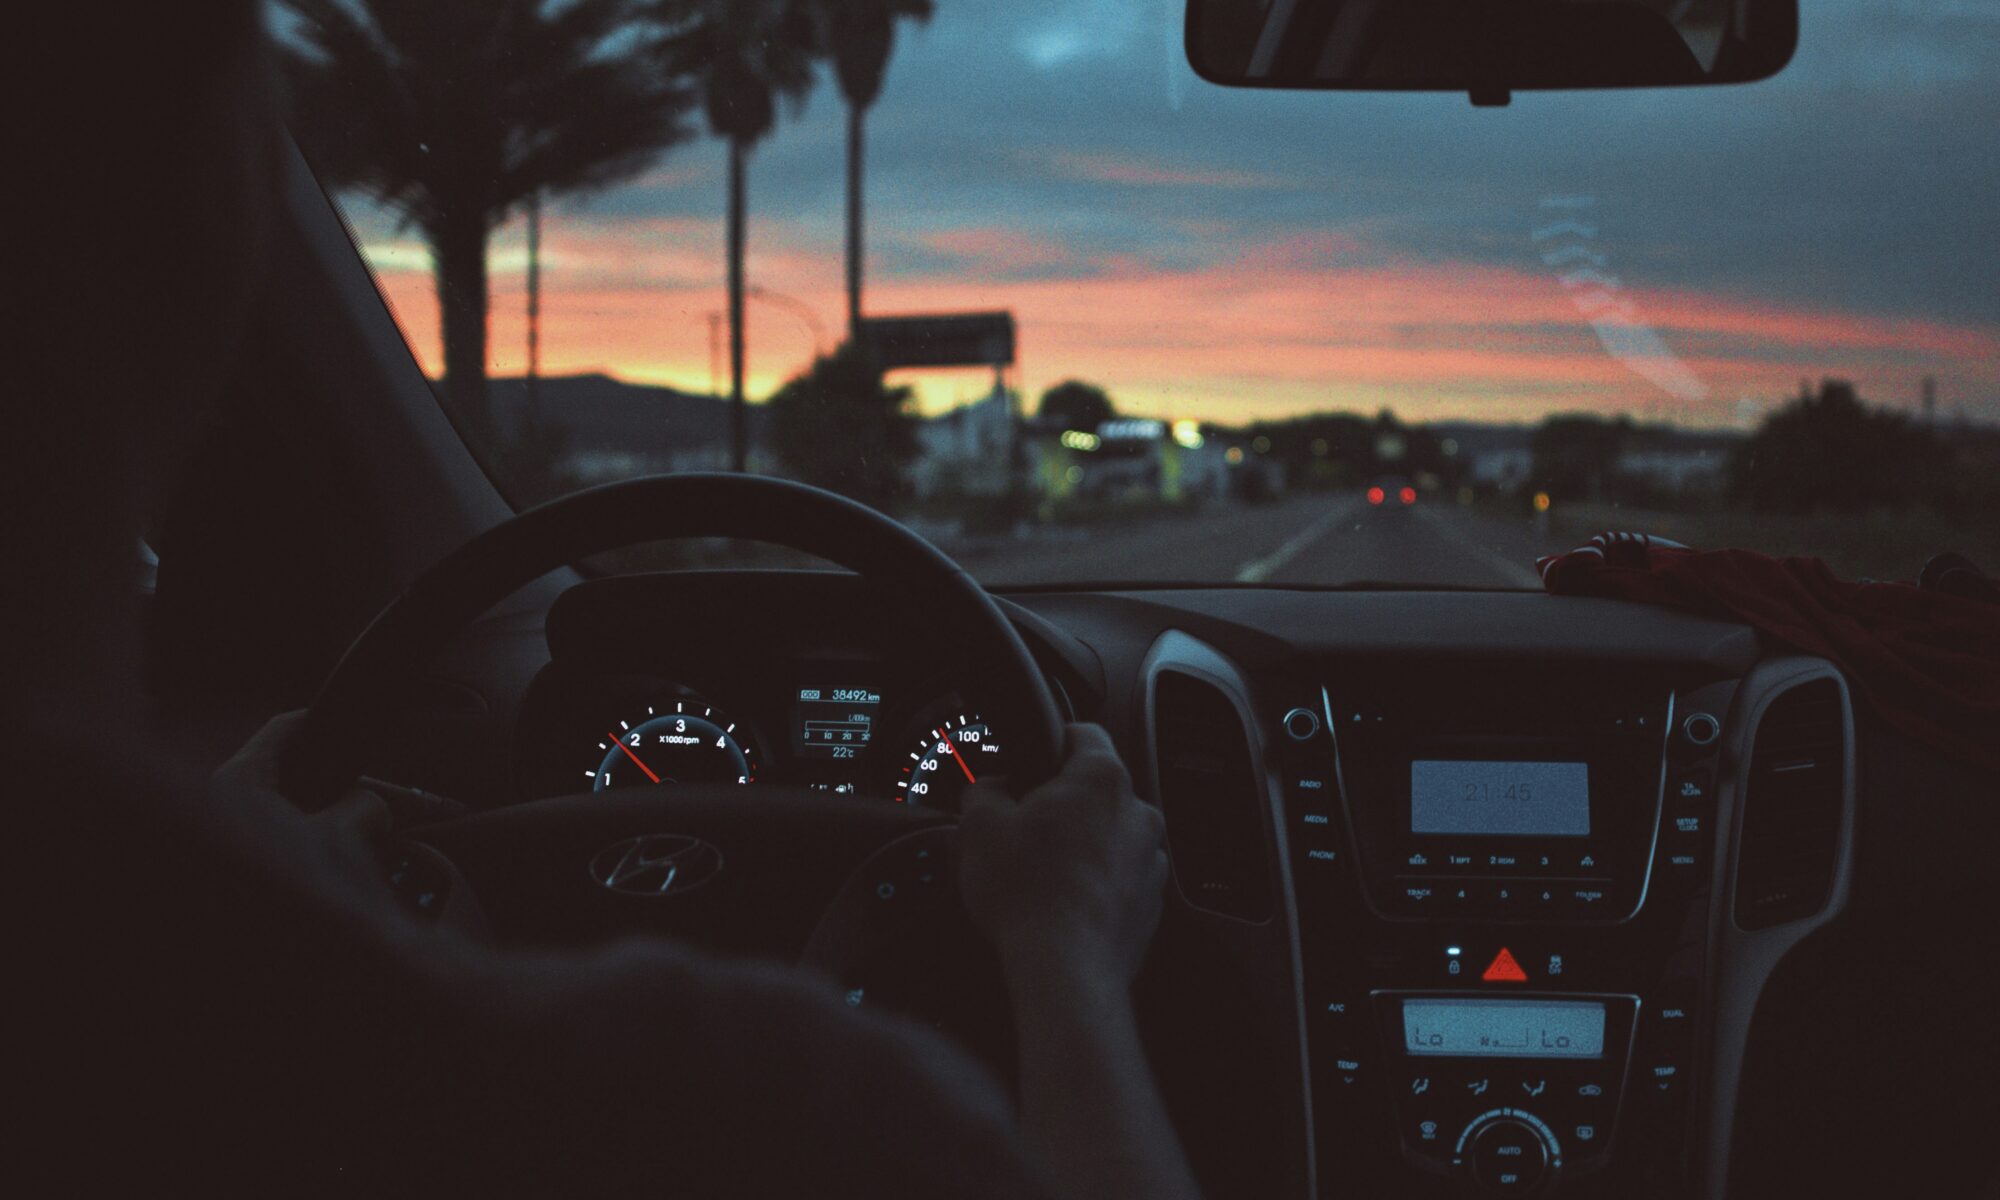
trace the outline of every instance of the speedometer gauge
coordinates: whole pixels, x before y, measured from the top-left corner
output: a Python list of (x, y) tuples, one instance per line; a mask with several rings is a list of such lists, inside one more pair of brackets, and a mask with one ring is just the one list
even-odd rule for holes
[(976, 714), (954, 714), (931, 723), (901, 768), (895, 792), (899, 802), (957, 812), (963, 791), (984, 776), (998, 776), (1004, 772), (1005, 757), (1001, 742), (990, 727)]
[(738, 735), (738, 724), (722, 712), (696, 701), (678, 701), (646, 708), (644, 714), (611, 723), (598, 743), (592, 766), (585, 770), (594, 790), (636, 785), (644, 786), (691, 782), (728, 782), (747, 784), (756, 781), (758, 766), (754, 742)]

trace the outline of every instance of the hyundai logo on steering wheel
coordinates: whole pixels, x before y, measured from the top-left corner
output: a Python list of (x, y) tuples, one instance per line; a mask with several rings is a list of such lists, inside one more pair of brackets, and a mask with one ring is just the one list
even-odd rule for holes
[(683, 894), (712, 878), (722, 867), (722, 855), (714, 845), (685, 835), (647, 835), (623, 840), (601, 850), (589, 863), (590, 876), (603, 887), (626, 895), (656, 896)]

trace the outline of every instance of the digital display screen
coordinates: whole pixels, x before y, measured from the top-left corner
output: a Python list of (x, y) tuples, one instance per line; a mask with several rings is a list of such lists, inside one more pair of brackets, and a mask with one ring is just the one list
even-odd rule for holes
[(797, 751), (802, 757), (836, 760), (856, 758), (871, 741), (875, 717), (882, 699), (874, 689), (855, 687), (801, 687), (797, 690), (794, 712), (794, 743)]
[(1587, 762), (1416, 760), (1411, 763), (1411, 833), (1421, 834), (1489, 836), (1587, 836), (1591, 833)]
[(1546, 1059), (1597, 1059), (1603, 1057), (1607, 1010), (1602, 1002), (1551, 1000), (1505, 1000), (1409, 999), (1402, 1001), (1406, 1053), (1413, 1055), (1511, 1057)]

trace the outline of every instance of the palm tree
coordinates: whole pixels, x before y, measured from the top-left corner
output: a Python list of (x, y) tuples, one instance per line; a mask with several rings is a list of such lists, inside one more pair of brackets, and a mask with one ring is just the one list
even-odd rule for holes
[(654, 12), (666, 29), (661, 44), (663, 62), (673, 74), (692, 78), (700, 92), (710, 131), (728, 142), (726, 244), (732, 411), (732, 463), (738, 473), (747, 469), (747, 411), (744, 390), (744, 259), (746, 214), (745, 177), (748, 152), (774, 128), (779, 98), (802, 102), (813, 81), (813, 57), (816, 46), (810, 16), (800, 0), (659, 0)]
[(491, 230), (533, 200), (608, 187), (637, 175), (691, 132), (683, 120), (693, 98), (686, 85), (661, 68), (630, 0), (282, 0), (301, 20), (279, 38), (294, 94), (295, 124), (323, 179), (368, 193), (421, 232), (432, 252), (442, 329), (445, 393), (459, 422), (491, 451), (495, 434), (486, 392), (488, 285), (486, 254)]
[(850, 339), (859, 338), (863, 264), (863, 211), (864, 127), (866, 113), (878, 98), (894, 43), (896, 21), (907, 17), (926, 22), (933, 13), (932, 0), (819, 0), (825, 51), (833, 63), (840, 89), (848, 105), (846, 271)]

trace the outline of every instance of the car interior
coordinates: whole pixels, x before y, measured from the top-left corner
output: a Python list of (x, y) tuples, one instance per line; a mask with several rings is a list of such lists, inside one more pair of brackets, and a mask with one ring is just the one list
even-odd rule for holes
[[(665, 937), (731, 957), (794, 963), (832, 979), (851, 1003), (933, 1025), (1009, 1079), (1013, 1049), (1005, 990), (953, 884), (958, 797), (978, 778), (1034, 782), (1054, 769), (1066, 721), (1100, 723), (1166, 826), (1173, 881), (1134, 999), (1155, 1075), (1197, 1178), (1211, 1197), (1543, 1195), (1585, 1198), (2000, 1194), (1987, 1132), (2000, 1057), (1991, 926), (2000, 783), (1885, 724), (1838, 667), (1739, 624), (1636, 603), (1525, 590), (1188, 583), (982, 585), (915, 531), (851, 499), (768, 476), (692, 472), (607, 483), (519, 513), (471, 451), (407, 347), (326, 187), (287, 145), (265, 289), (241, 363), (148, 542), (158, 570), (147, 604), (147, 685), (159, 736), (215, 765), (276, 712), (308, 710), (285, 792), (311, 806), (350, 783), (453, 801), (458, 811), (401, 829), (390, 881), (409, 913), (507, 948), (572, 948)], [(612, 571), (606, 552), (690, 537), (772, 543), (817, 566)], [(1370, 502), (1414, 506), (1417, 492), (1396, 476)]]

